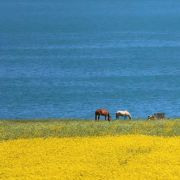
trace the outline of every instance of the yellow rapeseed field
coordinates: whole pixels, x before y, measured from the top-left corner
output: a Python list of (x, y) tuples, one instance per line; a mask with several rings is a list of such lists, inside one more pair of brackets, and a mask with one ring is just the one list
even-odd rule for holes
[(44, 138), (23, 139), (4, 141), (0, 143), (0, 179), (49, 179), (62, 179), (75, 180), (86, 179), (101, 180), (110, 179), (114, 180), (122, 179), (126, 180), (134, 179), (142, 180), (149, 179), (153, 180), (158, 179), (167, 180), (180, 179), (180, 137), (161, 137), (138, 135), (128, 135), (126, 136), (113, 136), (91, 137), (51, 138), (43, 139)]

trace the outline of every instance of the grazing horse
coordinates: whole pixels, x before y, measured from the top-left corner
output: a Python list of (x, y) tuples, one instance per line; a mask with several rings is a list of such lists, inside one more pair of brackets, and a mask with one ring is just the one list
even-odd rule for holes
[(120, 118), (118, 117), (120, 116), (124, 117), (124, 120), (127, 116), (129, 119), (133, 119), (132, 118), (131, 114), (127, 111), (117, 111), (116, 114), (116, 119)]
[(147, 119), (148, 120), (155, 120), (155, 116), (153, 115), (149, 115)]
[(165, 113), (159, 112), (158, 113), (154, 113), (153, 115), (148, 116), (148, 120), (154, 120), (165, 119), (166, 118)]
[(109, 111), (105, 109), (97, 109), (95, 112), (95, 120), (98, 120), (99, 122), (100, 116), (105, 116), (105, 121), (108, 116), (108, 121), (111, 121), (111, 117)]

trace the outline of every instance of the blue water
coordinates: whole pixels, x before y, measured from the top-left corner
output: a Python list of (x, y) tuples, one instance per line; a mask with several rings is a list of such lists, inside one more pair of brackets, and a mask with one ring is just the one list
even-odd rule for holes
[(113, 115), (118, 110), (128, 109), (135, 118), (141, 117), (145, 118), (150, 114), (161, 111), (166, 113), (170, 117), (180, 117), (180, 4), (179, 0), (153, 0), (149, 1), (143, 0), (128, 0), (124, 1), (114, 0), (55, 0), (51, 1), (47, 0), (0, 0), (0, 119), (5, 118), (79, 118), (94, 118), (94, 111), (101, 107), (109, 109)]

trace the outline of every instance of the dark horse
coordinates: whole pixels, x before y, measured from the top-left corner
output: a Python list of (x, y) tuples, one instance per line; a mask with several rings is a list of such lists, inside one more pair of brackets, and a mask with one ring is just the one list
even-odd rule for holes
[(161, 120), (166, 118), (165, 113), (159, 112), (158, 113), (154, 113), (153, 115), (148, 116), (148, 120), (159, 120), (160, 119)]
[(95, 120), (98, 120), (99, 122), (100, 116), (105, 116), (105, 121), (108, 116), (108, 121), (112, 120), (111, 119), (110, 112), (109, 114), (108, 110), (104, 109), (97, 109), (95, 112)]

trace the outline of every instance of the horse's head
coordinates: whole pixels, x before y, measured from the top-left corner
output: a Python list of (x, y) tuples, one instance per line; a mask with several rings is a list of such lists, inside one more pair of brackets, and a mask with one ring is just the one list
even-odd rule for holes
[(112, 119), (110, 115), (108, 115), (108, 121), (111, 121)]

